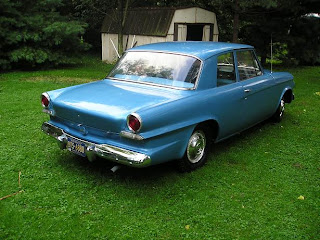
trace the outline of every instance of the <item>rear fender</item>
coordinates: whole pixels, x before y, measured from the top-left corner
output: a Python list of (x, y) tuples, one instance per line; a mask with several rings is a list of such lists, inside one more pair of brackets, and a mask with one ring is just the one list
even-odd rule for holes
[(198, 116), (200, 117), (190, 119), (186, 119), (185, 121), (178, 122), (169, 124), (165, 126), (161, 126), (157, 128), (151, 129), (140, 134), (144, 139), (146, 139), (150, 138), (169, 133), (175, 131), (184, 129), (188, 129), (189, 134), (190, 136), (196, 126), (204, 122), (208, 122), (212, 121), (217, 122), (215, 119), (210, 116)]
[[(212, 120), (207, 120), (205, 121), (201, 121), (194, 124), (186, 123), (184, 125), (180, 124), (173, 125), (169, 126), (166, 130), (162, 129), (156, 129), (153, 135), (148, 138), (144, 140), (146, 148), (154, 149), (152, 156), (153, 162), (155, 164), (165, 161), (163, 159), (171, 160), (176, 159), (182, 158), (184, 154), (187, 147), (188, 142), (192, 133), (196, 127), (203, 124), (206, 128), (211, 130), (208, 136), (214, 140), (218, 133), (218, 125), (216, 121)], [(161, 130), (165, 130), (160, 133)]]
[(200, 123), (207, 121), (213, 120), (218, 122), (217, 116), (213, 116), (208, 105), (209, 104), (207, 95), (200, 91), (199, 94), (195, 94), (184, 98), (182, 98), (156, 106), (152, 108), (143, 110), (137, 112), (140, 116), (142, 120), (142, 126), (141, 131), (139, 134), (145, 139), (151, 138), (181, 129), (187, 128), (191, 128), (191, 134), (195, 127)]

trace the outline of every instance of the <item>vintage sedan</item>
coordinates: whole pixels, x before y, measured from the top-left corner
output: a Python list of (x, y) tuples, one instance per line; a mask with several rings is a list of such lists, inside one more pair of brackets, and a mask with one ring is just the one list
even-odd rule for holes
[(46, 92), (41, 97), (43, 111), (50, 115), (50, 120), (43, 123), (42, 130), (56, 139), (61, 149), (66, 149), (81, 156), (86, 157), (91, 161), (98, 157), (134, 167), (144, 167), (175, 160), (181, 171), (191, 171), (201, 166), (206, 162), (210, 143), (223, 140), (269, 118), (280, 121), (283, 116), (286, 103), (290, 103), (294, 98), (293, 90), (294, 84), (292, 75), (285, 72), (271, 72), (262, 68), (252, 46), (239, 44), (212, 42), (169, 42), (139, 46), (126, 51), (108, 76), (103, 80)]

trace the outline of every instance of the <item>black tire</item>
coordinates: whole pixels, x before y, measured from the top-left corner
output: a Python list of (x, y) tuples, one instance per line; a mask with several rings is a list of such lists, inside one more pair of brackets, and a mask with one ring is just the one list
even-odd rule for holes
[(285, 102), (283, 98), (282, 98), (278, 107), (272, 118), (274, 122), (279, 122), (277, 123), (281, 122), (282, 119), (284, 114), (285, 108)]
[(177, 160), (177, 166), (179, 171), (182, 172), (190, 172), (196, 169), (201, 167), (206, 163), (211, 139), (210, 140), (210, 135), (208, 129), (205, 127), (200, 126), (195, 128), (188, 141), (188, 144), (184, 155), (182, 159)]

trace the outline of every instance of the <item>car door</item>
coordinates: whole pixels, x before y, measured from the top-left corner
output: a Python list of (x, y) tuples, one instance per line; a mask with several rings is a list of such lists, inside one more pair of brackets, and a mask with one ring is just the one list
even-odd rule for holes
[(269, 117), (272, 113), (274, 104), (272, 97), (271, 99), (272, 93), (273, 79), (271, 75), (267, 73), (263, 73), (262, 69), (255, 55), (253, 50), (249, 49), (250, 50), (242, 50), (236, 52), (237, 65), (237, 76), (239, 80), (242, 87), (243, 95), (243, 112), (244, 122), (247, 127), (249, 127)]
[(217, 56), (217, 63), (216, 61), (217, 69), (217, 78), (216, 86), (213, 90), (214, 95), (212, 97), (212, 105), (211, 103), (213, 114), (218, 118), (219, 126), (219, 140), (227, 137), (236, 133), (240, 131), (244, 128), (243, 109), (243, 90), (240, 82), (237, 80), (235, 68), (235, 60), (233, 52), (227, 52)]

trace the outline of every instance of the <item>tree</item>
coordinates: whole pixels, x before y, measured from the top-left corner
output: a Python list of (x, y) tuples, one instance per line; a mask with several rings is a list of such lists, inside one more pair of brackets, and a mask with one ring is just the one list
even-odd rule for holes
[(80, 51), (86, 50), (89, 46), (81, 38), (85, 31), (86, 24), (75, 20), (67, 16), (62, 16), (59, 11), (63, 8), (63, 4), (61, 0), (0, 0), (1, 9), (0, 22), (1, 26), (0, 37), (0, 69), (21, 68), (27, 68), (51, 65), (71, 64), (76, 61), (75, 58)]
[(100, 32), (102, 23), (105, 16), (112, 15), (116, 14), (117, 2), (114, 0), (74, 0), (70, 1), (68, 0), (64, 0), (65, 4), (71, 5), (65, 10), (69, 12), (65, 14), (71, 14), (75, 18), (83, 22), (86, 22), (88, 26), (84, 34), (84, 38), (92, 45), (92, 50), (97, 52), (101, 52), (101, 34)]
[[(102, 22), (105, 17), (112, 19), (113, 21), (117, 23), (118, 35), (118, 51), (120, 55), (123, 53), (123, 30), (126, 20), (127, 13), (129, 9), (133, 6), (137, 5), (138, 1), (128, 0), (74, 0), (73, 5), (75, 10), (73, 14), (75, 16), (80, 16), (80, 19), (87, 22), (90, 28), (88, 33), (94, 33), (90, 35), (95, 37), (91, 41), (94, 45), (97, 51), (101, 49), (100, 32)], [(99, 41), (96, 40), (99, 39)]]
[(288, 54), (288, 58), (296, 60), (296, 64), (311, 65), (320, 64), (320, 17), (316, 17), (312, 16), (302, 16), (299, 20), (294, 22), (290, 29), (288, 36), (287, 43), (289, 51)]
[(125, 7), (124, 5), (123, 7), (123, 2), (124, 0), (117, 0), (118, 2), (118, 22), (119, 26), (118, 39), (118, 51), (121, 56), (123, 53), (123, 31), (126, 21), (128, 10), (130, 4), (130, 0), (125, 0)]
[(293, 0), (289, 2), (285, 0), (278, 0), (273, 3), (275, 4), (263, 5), (254, 5), (242, 14), (242, 25), (240, 29), (240, 39), (241, 41), (255, 46), (264, 65), (268, 56), (269, 58), (271, 35), (276, 45), (286, 54), (282, 54), (281, 59), (287, 63), (295, 63), (312, 64), (319, 63), (320, 37), (320, 24), (319, 26), (320, 19), (305, 15), (309, 13), (320, 11), (320, 2), (313, 0), (306, 0), (302, 1), (298, 0)]

